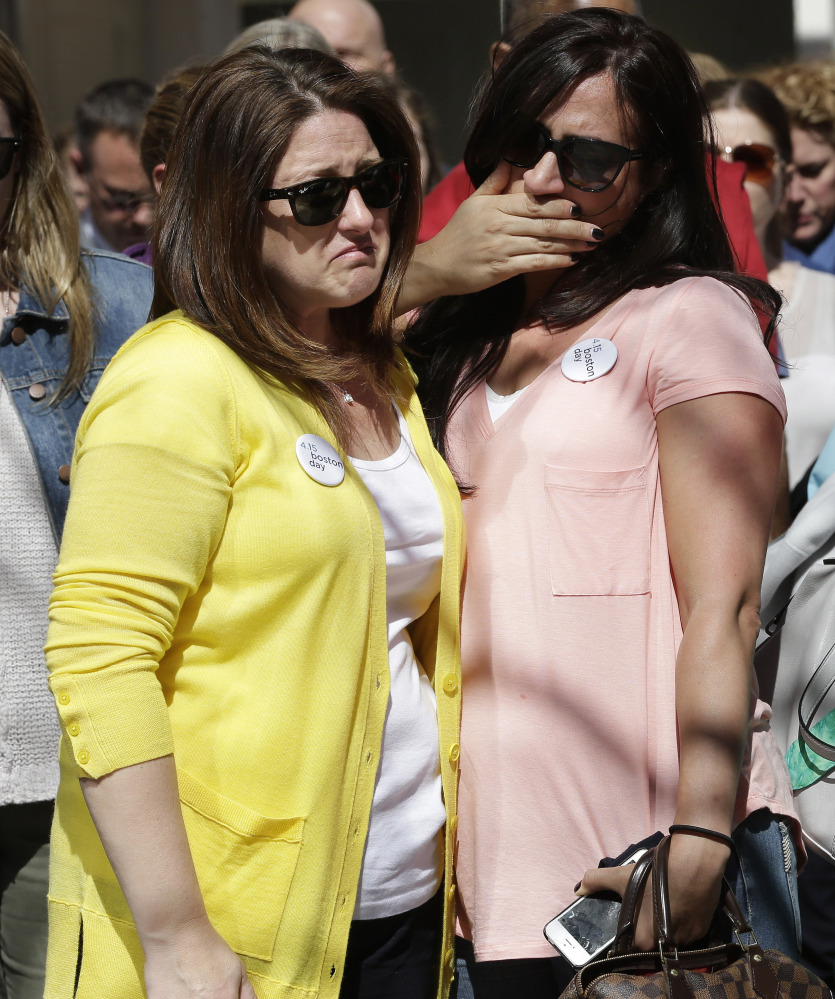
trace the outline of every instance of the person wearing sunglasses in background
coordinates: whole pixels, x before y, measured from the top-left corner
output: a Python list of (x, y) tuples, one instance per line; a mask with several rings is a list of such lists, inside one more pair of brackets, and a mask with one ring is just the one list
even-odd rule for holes
[[(718, 145), (723, 155), (747, 164), (746, 185), (771, 282), (788, 300), (781, 321), (782, 338), (791, 374), (783, 383), (788, 414), (785, 432), (794, 508), (806, 502), (807, 479), (835, 424), (835, 276), (781, 258), (785, 213), (780, 211), (792, 154), (789, 122), (785, 109), (772, 90), (758, 80), (730, 79), (708, 84), (704, 90), (715, 120)], [(802, 925), (802, 956), (818, 974), (832, 984), (835, 943), (835, 868), (810, 850), (807, 869), (798, 883), (798, 901)]]
[(797, 485), (820, 453), (835, 422), (835, 276), (802, 265), (796, 260), (781, 259), (786, 213), (781, 211), (791, 170), (792, 145), (787, 114), (774, 92), (759, 80), (731, 79), (706, 84), (705, 93), (715, 120), (719, 155), (746, 164), (745, 188), (750, 199), (757, 236), (769, 269), (769, 281), (786, 297), (787, 305), (781, 320), (781, 336), (790, 375), (784, 385), (788, 415), (785, 432), (790, 487)]
[(46, 657), (64, 733), (50, 887), (52, 904), (46, 995), (50, 999), (183, 999), (198, 996), (232, 999), (286, 995), (435, 999), (448, 991), (454, 909), (451, 886), (460, 696), (458, 628), (463, 539), (459, 491), (429, 438), (407, 365), (392, 336), (395, 301), (419, 221), (419, 182), (412, 131), (395, 96), (377, 77), (357, 75), (332, 56), (308, 50), (273, 52), (256, 47), (222, 58), (191, 89), (167, 155), (154, 239), (154, 317), (112, 361), (81, 422), (74, 459), (73, 491), (51, 605)]
[[(776, 493), (785, 406), (778, 378), (765, 346), (753, 302), (774, 322), (781, 300), (769, 284), (735, 273), (729, 242), (713, 204), (704, 165), (706, 110), (694, 68), (675, 42), (640, 19), (600, 8), (561, 15), (538, 26), (505, 57), (480, 101), (464, 161), (475, 186), (506, 160), (509, 191), (575, 202), (581, 220), (596, 224), (600, 246), (567, 270), (524, 275), (476, 295), (437, 302), (423, 310), (406, 336), (428, 422), (462, 488), (469, 549), (462, 618), (462, 747), (456, 868), (459, 893), (459, 997), (553, 997), (565, 983), (565, 969), (543, 936), (543, 926), (579, 894), (625, 889), (629, 868), (597, 869), (597, 864), (675, 823), (702, 829), (672, 836), (670, 883), (675, 939), (683, 945), (707, 933), (734, 841), (744, 873), (728, 868), (762, 943), (797, 954), (792, 796), (781, 754), (751, 695), (751, 668), (762, 567)], [(651, 906), (642, 905), (636, 941), (651, 948)]]
[(154, 96), (154, 90), (148, 83), (133, 78), (103, 82), (85, 95), (75, 112), (76, 149), (70, 152), (77, 169), (88, 183), (89, 205), (81, 215), (81, 238), (84, 246), (131, 254), (131, 247), (147, 240), (153, 220), (154, 192), (142, 169), (139, 152), (139, 138), (145, 113)]
[(0, 895), (0, 996), (4, 999), (43, 999), (46, 946), (48, 842), (58, 777), (57, 750), (60, 733), (43, 657), (48, 602), (69, 495), (69, 476), (74, 434), (85, 405), (111, 355), (147, 318), (152, 296), (152, 271), (122, 256), (99, 251), (78, 253), (78, 215), (47, 132), (30, 74), (8, 37), (0, 32), (0, 414), (0, 539)]

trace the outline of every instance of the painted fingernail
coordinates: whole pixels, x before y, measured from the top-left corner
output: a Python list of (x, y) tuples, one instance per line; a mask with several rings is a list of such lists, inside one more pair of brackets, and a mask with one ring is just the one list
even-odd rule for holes
[(575, 885), (573, 889), (575, 893), (579, 890), (582, 884), (582, 880)]
[(591, 233), (592, 239), (599, 241), (605, 239), (605, 233), (602, 229), (598, 228), (594, 228)]
[(581, 208), (577, 205), (572, 205), (570, 211), (571, 217), (578, 217), (581, 213)]

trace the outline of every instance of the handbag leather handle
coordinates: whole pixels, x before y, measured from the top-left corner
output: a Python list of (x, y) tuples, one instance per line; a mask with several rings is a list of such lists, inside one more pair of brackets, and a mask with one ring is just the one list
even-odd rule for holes
[(653, 866), (653, 850), (649, 850), (637, 861), (623, 897), (615, 939), (609, 952), (611, 955), (628, 952), (632, 948), (637, 921), (637, 908)]
[(669, 880), (668, 865), (671, 836), (667, 835), (656, 848), (653, 865), (653, 912), (659, 944), (663, 952), (670, 946), (675, 946), (673, 938), (671, 911), (669, 897)]
[[(669, 875), (668, 871), (669, 853), (672, 837), (667, 835), (656, 848), (653, 859), (653, 910), (658, 938), (662, 951), (676, 947), (674, 937), (669, 895)], [(723, 878), (724, 895), (722, 905), (732, 924), (734, 930), (739, 934), (749, 934), (753, 931), (743, 912), (727, 879)]]
[[(669, 897), (669, 884), (668, 865), (671, 836), (666, 836), (655, 849), (653, 860), (653, 909), (661, 955), (661, 960), (670, 999), (692, 999), (692, 993), (681, 973), (686, 963), (680, 958), (673, 934), (672, 921)], [(776, 974), (764, 957), (764, 953), (754, 937), (754, 944), (741, 946), (747, 961), (754, 993), (762, 999), (778, 999), (779, 984)], [(750, 925), (743, 912), (727, 879), (723, 878), (725, 891), (723, 906), (737, 934), (753, 934)]]

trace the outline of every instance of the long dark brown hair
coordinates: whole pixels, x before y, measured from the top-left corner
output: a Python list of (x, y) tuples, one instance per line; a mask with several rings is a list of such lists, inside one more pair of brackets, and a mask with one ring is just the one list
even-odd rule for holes
[[(504, 150), (538, 119), (559, 109), (581, 82), (601, 74), (611, 75), (623, 119), (631, 125), (637, 147), (645, 154), (640, 167), (657, 184), (640, 203), (623, 229), (566, 272), (528, 318), (556, 331), (570, 329), (586, 321), (632, 289), (664, 285), (685, 276), (711, 275), (743, 293), (768, 319), (768, 336), (774, 328), (781, 297), (766, 283), (735, 273), (732, 253), (725, 230), (711, 197), (716, 178), (707, 176), (714, 137), (696, 73), (684, 51), (664, 33), (638, 18), (607, 9), (595, 8), (551, 16), (515, 46), (500, 64), (481, 98), (464, 160), (473, 185), (479, 186), (498, 164)], [(519, 276), (478, 294), (440, 300), (425, 309), (407, 336), (420, 377), (419, 390), (436, 444), (443, 453), (448, 419), (470, 388), (496, 368), (523, 313), (524, 279)]]
[[(342, 444), (347, 440), (347, 423), (332, 386), (360, 374), (381, 397), (391, 392), (396, 357), (392, 333), (398, 291), (416, 239), (420, 204), (417, 152), (409, 123), (389, 89), (370, 75), (358, 75), (334, 57), (314, 50), (286, 50), (279, 54), (255, 46), (223, 58), (204, 74), (190, 93), (170, 149), (163, 180), (154, 238), (155, 292), (151, 316), (158, 317), (175, 308), (219, 338), (256, 369), (294, 385), (318, 407)], [(405, 157), (409, 162), (404, 196), (389, 210), (391, 248), (380, 284), (373, 294), (354, 306), (333, 311), (331, 318), (346, 348), (338, 354), (305, 337), (266, 278), (261, 258), (264, 217), (258, 194), (269, 182), (299, 123), (324, 110), (347, 111), (362, 120), (381, 157)]]

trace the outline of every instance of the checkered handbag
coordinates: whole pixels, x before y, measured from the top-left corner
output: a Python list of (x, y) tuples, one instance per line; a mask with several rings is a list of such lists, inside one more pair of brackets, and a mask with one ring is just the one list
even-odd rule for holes
[[(727, 881), (723, 905), (735, 932), (736, 942), (679, 950), (672, 939), (667, 868), (670, 840), (668, 835), (636, 864), (624, 897), (615, 942), (605, 958), (590, 962), (577, 972), (560, 999), (833, 999), (830, 989), (811, 972), (775, 949), (762, 951)], [(653, 906), (659, 944), (658, 951), (646, 952), (632, 949), (638, 902), (651, 871), (653, 875)], [(743, 943), (743, 937), (751, 937), (753, 944)]]

